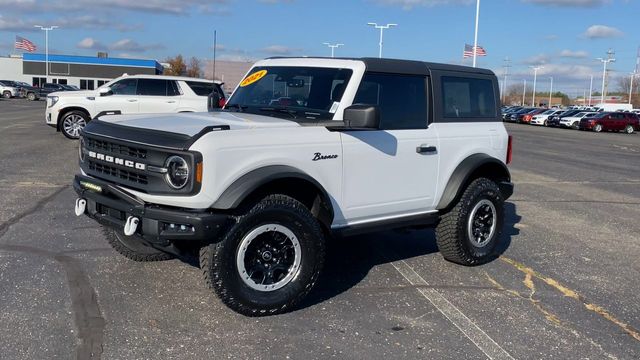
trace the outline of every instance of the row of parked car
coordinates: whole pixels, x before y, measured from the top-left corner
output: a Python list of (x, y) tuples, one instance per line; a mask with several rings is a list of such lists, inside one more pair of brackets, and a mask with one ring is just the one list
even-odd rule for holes
[(589, 130), (597, 132), (608, 131), (623, 131), (630, 134), (640, 130), (640, 125), (639, 110), (625, 111), (596, 111), (592, 108), (572, 109), (552, 109), (516, 106), (502, 108), (502, 115), (503, 121), (551, 127), (559, 127), (580, 130)]
[(45, 83), (40, 87), (32, 86), (24, 82), (8, 80), (0, 80), (0, 94), (4, 99), (17, 98), (25, 98), (31, 101), (34, 101), (45, 97), (49, 94), (54, 92), (69, 91), (75, 91), (79, 90), (76, 86), (53, 83)]

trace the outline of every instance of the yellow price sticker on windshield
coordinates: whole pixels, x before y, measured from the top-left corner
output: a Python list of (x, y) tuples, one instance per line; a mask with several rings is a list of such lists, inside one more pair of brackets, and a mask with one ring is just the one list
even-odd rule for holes
[(267, 74), (267, 70), (260, 70), (249, 75), (240, 83), (240, 87), (244, 87), (254, 83), (258, 81), (262, 78)]

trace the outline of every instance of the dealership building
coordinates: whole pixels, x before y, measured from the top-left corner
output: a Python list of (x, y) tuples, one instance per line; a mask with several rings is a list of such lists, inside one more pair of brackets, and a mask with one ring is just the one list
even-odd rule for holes
[(152, 75), (162, 74), (163, 66), (155, 60), (120, 58), (110, 58), (105, 55), (96, 57), (85, 56), (59, 55), (49, 54), (48, 59), (48, 80), (45, 76), (46, 64), (45, 54), (26, 53), (21, 56), (0, 57), (0, 79), (26, 82), (35, 86), (40, 86), (46, 82), (74, 85), (82, 89), (94, 89), (113, 79), (125, 74), (148, 74)]

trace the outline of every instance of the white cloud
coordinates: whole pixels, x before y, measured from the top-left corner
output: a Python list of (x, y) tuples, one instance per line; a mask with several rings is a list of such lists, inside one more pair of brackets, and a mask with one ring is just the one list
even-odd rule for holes
[(590, 39), (605, 38), (619, 37), (625, 34), (623, 32), (615, 28), (603, 25), (592, 25), (584, 32), (583, 36)]
[(272, 55), (282, 56), (286, 55), (290, 55), (293, 53), (299, 52), (302, 50), (297, 48), (293, 48), (281, 45), (270, 45), (260, 50), (263, 52)]
[(395, 6), (399, 6), (405, 10), (410, 10), (416, 7), (431, 7), (440, 5), (459, 4), (469, 5), (476, 2), (473, 0), (374, 0), (378, 3), (382, 5)]
[(566, 7), (592, 7), (601, 6), (606, 4), (610, 2), (609, 0), (521, 0), (525, 3), (530, 3), (534, 4), (547, 6)]
[(106, 48), (106, 46), (92, 38), (88, 37), (80, 41), (76, 46), (78, 48), (82, 49), (86, 49), (101, 50)]
[(550, 57), (546, 54), (541, 53), (524, 59), (523, 61), (522, 59), (522, 63), (528, 65), (535, 65), (544, 64), (550, 61)]
[(108, 49), (111, 50), (129, 52), (144, 52), (150, 50), (162, 49), (165, 47), (160, 44), (156, 44), (142, 45), (135, 41), (131, 39), (125, 38), (127, 39), (122, 39), (113, 43), (108, 46)]
[(567, 49), (563, 50), (559, 53), (560, 58), (561, 57), (572, 58), (585, 58), (589, 56), (588, 52), (580, 50), (578, 51), (574, 51)]

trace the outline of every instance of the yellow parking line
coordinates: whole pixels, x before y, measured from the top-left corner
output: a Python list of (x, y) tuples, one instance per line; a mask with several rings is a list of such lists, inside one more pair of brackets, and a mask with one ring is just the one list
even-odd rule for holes
[(513, 266), (525, 274), (525, 285), (531, 282), (532, 276), (544, 282), (557, 290), (565, 296), (573, 299), (582, 303), (585, 308), (596, 313), (619, 327), (636, 340), (640, 342), (640, 332), (628, 324), (618, 319), (601, 306), (588, 302), (579, 294), (575, 291), (561, 284), (557, 281), (541, 274), (521, 263), (509, 258), (500, 255), (501, 260)]

